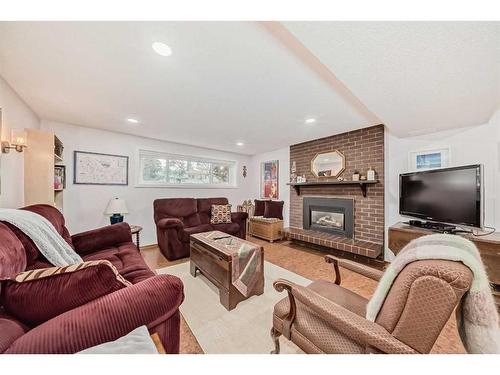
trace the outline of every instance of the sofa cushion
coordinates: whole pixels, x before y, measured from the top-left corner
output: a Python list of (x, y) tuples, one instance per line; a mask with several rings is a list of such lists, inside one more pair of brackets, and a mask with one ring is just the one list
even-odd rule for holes
[(0, 307), (0, 353), (2, 353), (9, 348), (12, 343), (17, 339), (22, 336), (29, 331), (29, 327), (28, 327), (9, 315)]
[(212, 229), (210, 230), (217, 230), (225, 233), (232, 234), (237, 234), (240, 230), (240, 226), (237, 222), (233, 222), (231, 223), (217, 224), (211, 225)]
[(54, 226), (56, 230), (72, 248), (74, 248), (72, 242), (69, 232), (65, 226), (65, 220), (63, 214), (55, 207), (50, 205), (42, 204), (38, 204), (36, 205), (28, 206), (21, 209), (36, 213), (42, 216), (48, 220)]
[(254, 210), (254, 216), (264, 216), (265, 206), (265, 204), (266, 200), (261, 200), (255, 199), (254, 202), (255, 207)]
[[(265, 208), (263, 217), (266, 218), (272, 218), (283, 219), (283, 209), (284, 201), (266, 201), (265, 204)], [(255, 215), (258, 216), (260, 215)]]
[(91, 261), (63, 267), (53, 267), (19, 273), (6, 280), (2, 280), (1, 301), (6, 311), (20, 321), (31, 326), (36, 326), (54, 317), (102, 296), (123, 288), (131, 284), (122, 277), (108, 260)]
[[(25, 253), (26, 259), (26, 266), (30, 266), (35, 263), (40, 259), (42, 261), (46, 261), (43, 255), (39, 253), (38, 249), (32, 240), (19, 229), (13, 225), (6, 222), (2, 222), (11, 232), (15, 234), (15, 235), (22, 244)], [(21, 272), (25, 269), (18, 271)]]
[(227, 204), (228, 205), (212, 205), (211, 212), (210, 224), (216, 224), (231, 223), (231, 205)]
[(198, 198), (197, 200), (198, 208), (198, 212), (200, 219), (201, 224), (209, 224), (211, 216), (211, 209), (212, 205), (224, 205), (228, 204), (228, 199), (219, 197), (217, 198)]
[(196, 213), (198, 209), (197, 206), (197, 199), (193, 198), (170, 198), (166, 199), (159, 199), (155, 200), (153, 204), (154, 208), (154, 217), (155, 223), (161, 219), (166, 217), (181, 218), (188, 217)]
[(196, 213), (189, 216), (181, 218), (182, 221), (185, 227), (195, 227), (201, 224), (201, 221), (198, 213)]
[[(56, 208), (52, 206), (43, 204), (39, 204), (26, 207), (21, 209), (36, 213), (44, 217), (54, 226), (56, 230), (73, 249), (74, 247), (70, 235), (66, 227), (64, 218), (61, 212)], [(29, 236), (15, 226), (9, 223), (3, 222), (16, 236), (21, 242), (24, 248), (26, 255), (26, 263), (29, 267), (39, 260), (43, 262), (45, 258), (38, 250), (37, 246), (34, 243)]]
[(190, 235), (193, 234), (211, 231), (213, 230), (211, 225), (207, 224), (202, 224), (200, 225), (195, 227), (185, 228), (184, 229), (181, 240), (182, 242), (186, 243), (190, 241)]
[(23, 244), (15, 234), (10, 230), (8, 225), (0, 222), (0, 279), (9, 277), (14, 274), (24, 271), (27, 265), (27, 259), (25, 250)]
[(148, 267), (139, 251), (134, 243), (130, 242), (128, 243), (123, 243), (116, 247), (112, 247), (100, 250), (83, 256), (84, 261), (97, 260), (103, 259), (110, 261), (113, 265), (124, 278), (133, 284), (143, 281), (155, 275), (155, 273)]

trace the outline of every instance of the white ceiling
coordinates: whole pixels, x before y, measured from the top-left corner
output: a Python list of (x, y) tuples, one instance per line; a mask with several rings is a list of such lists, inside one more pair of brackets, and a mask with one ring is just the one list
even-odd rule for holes
[[(246, 154), (260, 153), (304, 141), (383, 122), (398, 135), (485, 123), (500, 103), (500, 31), (498, 23), (376, 23), (308, 22), (277, 24), (290, 34), (291, 39), (279, 38), (262, 24), (250, 22), (20, 22), (16, 23), (0, 22), (0, 73), (38, 115), (45, 119)], [(155, 41), (164, 41), (173, 49), (172, 57), (162, 57), (153, 52), (150, 44)], [(131, 125), (124, 120), (129, 117), (138, 118), (142, 125)], [(311, 116), (319, 120), (308, 126), (303, 121)], [(238, 141), (246, 143), (243, 147), (235, 146)], [(303, 49), (297, 53), (297, 44)]]
[(285, 26), (297, 38), (349, 87), (352, 92), (392, 130), (398, 135), (405, 136), (432, 132), (444, 129), (485, 124), (500, 105), (500, 22), (285, 22)]

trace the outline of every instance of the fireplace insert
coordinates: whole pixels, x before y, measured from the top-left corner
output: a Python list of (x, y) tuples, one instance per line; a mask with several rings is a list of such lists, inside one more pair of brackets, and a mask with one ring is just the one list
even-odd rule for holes
[(348, 238), (353, 238), (353, 199), (329, 198), (305, 197), (303, 200), (303, 228), (306, 229), (322, 231), (333, 234), (342, 235)]

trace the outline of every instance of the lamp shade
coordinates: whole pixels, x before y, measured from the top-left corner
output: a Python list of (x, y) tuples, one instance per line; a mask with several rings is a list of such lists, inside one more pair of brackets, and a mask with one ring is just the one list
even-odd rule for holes
[(120, 198), (114, 198), (109, 201), (104, 213), (105, 215), (122, 214), (128, 214), (128, 211), (125, 200), (124, 200)]
[(11, 132), (11, 144), (15, 146), (27, 146), (27, 134), (25, 130), (17, 129), (12, 129)]

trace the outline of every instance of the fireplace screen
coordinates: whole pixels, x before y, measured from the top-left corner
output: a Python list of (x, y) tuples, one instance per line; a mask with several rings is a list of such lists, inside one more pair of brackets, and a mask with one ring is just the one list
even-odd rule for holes
[(344, 230), (344, 213), (337, 213), (320, 211), (312, 210), (311, 213), (311, 226), (320, 226), (320, 227), (336, 229), (340, 230)]

